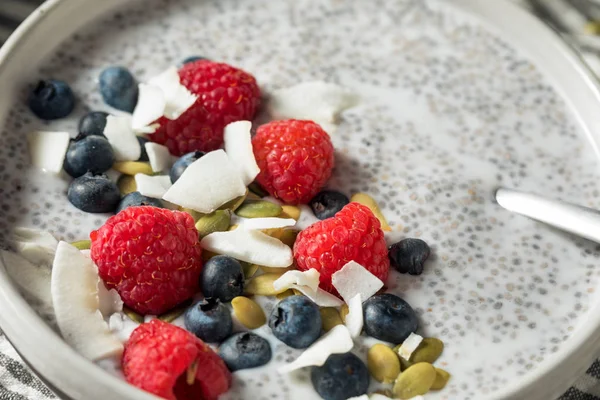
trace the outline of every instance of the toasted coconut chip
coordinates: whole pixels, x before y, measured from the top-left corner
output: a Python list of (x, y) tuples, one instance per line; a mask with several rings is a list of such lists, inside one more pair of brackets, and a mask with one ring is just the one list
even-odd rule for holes
[(203, 249), (220, 254), (228, 255), (242, 261), (267, 267), (282, 268), (290, 266), (293, 262), (292, 252), (290, 248), (279, 240), (269, 236), (260, 231), (240, 229), (224, 232), (215, 232), (204, 237), (201, 241), (201, 245)]
[(113, 149), (116, 161), (135, 161), (139, 159), (141, 154), (141, 147), (135, 134), (131, 127), (132, 123), (131, 117), (126, 115), (118, 116), (109, 115), (106, 120), (106, 125), (103, 132)]
[(172, 185), (169, 176), (165, 175), (153, 176), (142, 174), (136, 174), (135, 179), (137, 190), (141, 194), (152, 198), (161, 199), (169, 189)]
[(413, 353), (419, 346), (423, 340), (423, 337), (415, 333), (411, 333), (406, 340), (402, 343), (397, 352), (399, 356), (408, 361)]
[(180, 78), (176, 67), (172, 66), (160, 74), (150, 79), (148, 83), (161, 89), (165, 99), (164, 116), (169, 119), (173, 120), (176, 119), (191, 107), (196, 101), (198, 97), (192, 93), (184, 86), (180, 82)]
[(350, 261), (342, 268), (332, 275), (332, 284), (347, 304), (348, 302), (358, 294), (360, 294), (363, 302), (365, 301), (380, 290), (384, 286), (383, 282), (361, 265), (354, 261)]
[(27, 134), (27, 139), (31, 164), (35, 167), (47, 172), (56, 174), (62, 171), (65, 156), (69, 145), (70, 137), (69, 133), (65, 132), (34, 131)]
[(165, 194), (163, 198), (171, 203), (203, 213), (210, 213), (229, 201), (246, 194), (246, 188), (239, 174), (238, 170), (231, 162), (223, 150), (216, 150), (205, 155), (188, 166), (181, 176)]
[(139, 89), (138, 101), (133, 113), (131, 123), (132, 129), (137, 131), (144, 130), (146, 126), (150, 125), (163, 116), (166, 105), (166, 100), (162, 89), (156, 86), (141, 83), (138, 85)]
[(294, 285), (290, 289), (295, 289), (301, 292), (317, 305), (321, 307), (338, 307), (344, 304), (340, 299), (324, 290), (319, 287), (316, 291), (306, 286)]
[(226, 126), (224, 132), (224, 145), (226, 153), (232, 162), (238, 169), (243, 181), (246, 186), (253, 182), (260, 171), (255, 158), (251, 140), (251, 129), (252, 125), (250, 121), (237, 121)]
[(306, 271), (302, 271), (292, 270), (285, 273), (273, 283), (274, 290), (281, 291), (289, 289), (293, 287), (302, 286), (306, 287), (312, 291), (316, 291), (318, 287), (320, 274), (316, 269), (310, 269)]
[(50, 232), (40, 230), (22, 227), (18, 227), (13, 230), (11, 239), (14, 246), (18, 253), (32, 263), (36, 265), (40, 265), (51, 266), (53, 261), (58, 242)]
[(51, 272), (51, 268), (47, 265), (35, 265), (23, 257), (18, 254), (4, 250), (0, 250), (0, 254), (9, 276), (19, 289), (29, 297), (37, 301), (47, 310), (52, 310), (52, 299), (50, 290)]
[(148, 142), (144, 144), (148, 157), (151, 167), (154, 172), (160, 172), (164, 171), (169, 170), (172, 164), (172, 157), (167, 147), (160, 144), (151, 142)]
[(85, 357), (93, 361), (120, 354), (123, 350), (123, 344), (112, 334), (99, 309), (98, 288), (98, 276), (96, 268), (91, 259), (87, 258), (75, 247), (65, 242), (59, 242), (52, 270), (51, 283), (51, 294), (58, 327), (64, 339), (80, 353)]
[(357, 338), (361, 334), (364, 322), (363, 318), (363, 314), (362, 301), (360, 293), (354, 296), (348, 303), (349, 308), (349, 312), (345, 319), (345, 325), (348, 329), (350, 333), (353, 338)]
[(314, 343), (307, 349), (294, 361), (279, 368), (279, 373), (287, 373), (304, 367), (313, 366), (322, 366), (330, 355), (349, 352), (353, 347), (353, 341), (347, 328), (341, 324), (333, 328), (327, 333)]
[(320, 124), (327, 132), (331, 133), (339, 119), (341, 112), (358, 104), (359, 100), (358, 96), (349, 90), (335, 84), (319, 81), (312, 82), (304, 82), (294, 86), (273, 91), (268, 104), (268, 110), (272, 117), (276, 119), (284, 119), (291, 118), (296, 119), (311, 120)]

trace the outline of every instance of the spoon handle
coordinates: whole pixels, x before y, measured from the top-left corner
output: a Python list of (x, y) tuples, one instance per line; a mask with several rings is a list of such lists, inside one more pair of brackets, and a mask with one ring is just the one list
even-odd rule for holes
[(584, 238), (600, 243), (600, 212), (593, 209), (543, 197), (538, 195), (504, 188), (499, 188), (496, 193), (496, 201), (503, 207), (508, 210), (531, 218)]

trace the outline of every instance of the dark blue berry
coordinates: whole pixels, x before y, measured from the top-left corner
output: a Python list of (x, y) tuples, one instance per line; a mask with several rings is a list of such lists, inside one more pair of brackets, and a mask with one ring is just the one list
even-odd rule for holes
[(325, 190), (318, 193), (310, 202), (310, 206), (313, 212), (318, 219), (323, 220), (332, 217), (346, 205), (349, 203), (348, 197), (341, 193), (336, 191)]
[(401, 344), (409, 335), (417, 330), (418, 324), (416, 313), (409, 304), (398, 296), (388, 293), (373, 296), (363, 303), (364, 330), (371, 337), (395, 344)]
[(136, 191), (130, 193), (123, 197), (117, 207), (116, 212), (117, 213), (129, 207), (136, 206), (152, 206), (161, 208), (165, 208), (164, 207), (160, 200), (142, 195)]
[(44, 81), (40, 81), (30, 94), (28, 100), (29, 109), (38, 117), (45, 120), (52, 120), (66, 117), (71, 113), (75, 105), (75, 99), (72, 91), (68, 84), (63, 81), (57, 80), (48, 80)]
[(413, 275), (420, 275), (423, 271), (424, 264), (430, 254), (430, 249), (427, 243), (420, 239), (408, 238), (402, 240), (399, 242), (392, 245), (388, 248), (388, 255), (391, 265), (397, 270), (402, 273), (407, 273)]
[(201, 60), (207, 60), (207, 58), (199, 56), (191, 56), (186, 58), (185, 58), (182, 63), (182, 64), (186, 64)]
[(203, 300), (188, 308), (184, 316), (184, 323), (187, 330), (193, 333), (199, 338), (206, 342), (213, 343), (219, 342), (231, 335), (233, 327), (232, 317), (228, 307), (217, 301), (208, 300)]
[(99, 111), (93, 111), (83, 116), (80, 121), (78, 129), (80, 135), (87, 136), (94, 135), (103, 136), (104, 129), (106, 125), (106, 119), (109, 114), (105, 112)]
[(149, 140), (143, 137), (137, 135), (137, 139), (140, 145), (141, 149), (141, 153), (140, 158), (136, 161), (143, 161), (148, 162), (149, 160), (147, 152), (145, 147), (145, 143), (149, 142)]
[(111, 168), (115, 160), (114, 153), (112, 147), (106, 138), (102, 136), (84, 136), (80, 135), (70, 142), (65, 158), (63, 166), (64, 170), (71, 176), (75, 178), (82, 176), (87, 172), (91, 172), (95, 174), (99, 174), (104, 172)]
[(268, 323), (275, 337), (291, 347), (300, 349), (308, 347), (319, 338), (321, 331), (321, 318), (318, 306), (305, 296), (290, 296), (280, 301), (271, 312)]
[(206, 154), (201, 151), (195, 151), (197, 152), (192, 152), (184, 155), (179, 158), (173, 165), (170, 171), (170, 179), (172, 183), (175, 183), (183, 173), (187, 167), (200, 158)]
[(128, 69), (121, 67), (113, 67), (105, 68), (101, 73), (99, 80), (100, 90), (102, 97), (107, 104), (117, 109), (132, 113), (137, 103), (138, 93), (138, 85), (136, 80)]
[(231, 257), (223, 255), (219, 255), (211, 258), (206, 262), (202, 270), (201, 277), (201, 290), (205, 298), (219, 299), (222, 302), (230, 302), (233, 298), (243, 294), (244, 286), (244, 276), (243, 269), (239, 261)]
[(86, 174), (74, 179), (69, 186), (67, 193), (68, 200), (76, 207), (83, 211), (91, 213), (106, 213), (113, 212), (120, 201), (120, 193), (117, 185), (113, 182), (105, 175), (95, 175), (91, 173)]
[(319, 395), (325, 400), (345, 400), (352, 397), (357, 397), (367, 393), (370, 379), (368, 370), (365, 364), (355, 355), (351, 353), (335, 354), (328, 357), (327, 361), (322, 366), (314, 367), (311, 372), (311, 379), (313, 386)]
[(218, 352), (219, 356), (223, 359), (230, 371), (235, 371), (245, 369), (258, 367), (266, 364), (271, 360), (272, 352), (269, 342), (260, 336), (250, 332), (241, 332), (233, 335), (224, 341), (220, 346)]

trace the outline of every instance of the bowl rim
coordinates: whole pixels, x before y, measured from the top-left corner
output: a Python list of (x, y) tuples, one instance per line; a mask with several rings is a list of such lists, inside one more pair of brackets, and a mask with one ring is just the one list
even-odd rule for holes
[[(156, 396), (141, 390), (112, 375), (79, 354), (72, 348), (53, 330), (43, 320), (24, 299), (12, 283), (4, 265), (4, 260), (0, 256), (0, 303), (2, 307), (0, 314), (0, 325), (5, 336), (22, 360), (36, 375), (44, 383), (58, 396), (63, 399), (84, 399), (95, 400), (114, 399), (159, 400)], [(3, 77), (4, 67), (11, 62), (11, 57), (36, 28), (46, 19), (51, 18), (61, 7), (79, 0), (47, 0), (38, 7), (21, 23), (0, 48), (0, 81)]]
[[(123, 398), (149, 400), (158, 398), (140, 390), (111, 375), (78, 354), (59, 337), (35, 312), (14, 287), (0, 257), (0, 302), (3, 306), (0, 315), (0, 324), (7, 338), (28, 365), (32, 366), (40, 378), (60, 395), (75, 399), (83, 398), (90, 399)], [(541, 69), (539, 59), (559, 61), (556, 65), (546, 65), (553, 87), (566, 102), (599, 155), (598, 138), (592, 129), (600, 126), (600, 115), (594, 118), (592, 114), (600, 105), (600, 88), (597, 79), (577, 52), (561, 39), (560, 35), (526, 10), (507, 0), (492, 2), (488, 0), (448, 0), (449, 4), (486, 19), (510, 37), (511, 46), (526, 48), (528, 58), (534, 53), (538, 59), (535, 63)], [(595, 305), (588, 310), (585, 322), (581, 322), (576, 330), (557, 352), (550, 356), (537, 368), (512, 385), (490, 395), (485, 400), (502, 399), (516, 399), (545, 400), (561, 394), (579, 378), (595, 359), (600, 348), (600, 302), (596, 301)], [(42, 23), (63, 8), (80, 0), (47, 0), (30, 15), (15, 31), (0, 49), (0, 80), (5, 66), (11, 62), (11, 57), (27, 37)], [(114, 6), (125, 4), (113, 1)], [(566, 78), (565, 70), (571, 74)]]

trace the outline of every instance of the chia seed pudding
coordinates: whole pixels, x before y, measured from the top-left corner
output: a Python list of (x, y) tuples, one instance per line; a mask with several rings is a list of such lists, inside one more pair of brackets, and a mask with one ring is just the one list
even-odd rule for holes
[[(557, 232), (535, 222), (509, 213), (493, 202), (493, 191), (500, 185), (549, 195), (598, 208), (597, 159), (568, 107), (529, 58), (473, 17), (433, 0), (361, 1), (304, 0), (292, 2), (216, 0), (162, 0), (124, 8), (82, 31), (59, 47), (31, 79), (51, 77), (68, 82), (78, 98), (75, 110), (68, 118), (44, 124), (32, 115), (23, 101), (17, 101), (5, 121), (0, 138), (0, 174), (5, 184), (0, 190), (0, 247), (9, 247), (7, 234), (16, 225), (48, 230), (63, 241), (82, 240), (105, 222), (107, 216), (82, 213), (66, 201), (67, 180), (30, 169), (25, 134), (36, 129), (76, 132), (78, 119), (89, 110), (111, 110), (102, 102), (96, 79), (102, 69), (113, 64), (127, 66), (141, 82), (194, 54), (235, 65), (254, 75), (266, 96), (275, 89), (321, 79), (350, 89), (360, 96), (360, 104), (344, 112), (336, 132), (330, 136), (335, 149), (335, 169), (327, 187), (350, 195), (361, 191), (378, 199), (378, 203), (393, 232), (385, 232), (388, 245), (406, 237), (420, 238), (431, 245), (431, 255), (421, 276), (390, 273), (386, 289), (406, 300), (418, 313), (420, 335), (441, 338), (447, 346), (437, 364), (453, 373), (444, 391), (427, 393), (426, 399), (481, 399), (537, 368), (571, 336), (595, 299), (599, 273), (595, 268), (600, 249), (589, 242)], [(232, 387), (222, 399), (296, 399), (316, 397), (307, 369), (280, 375), (277, 368), (296, 359), (300, 353), (277, 340), (266, 325), (255, 331), (270, 342), (274, 358), (267, 366), (235, 372)], [(375, 339), (361, 336), (352, 350), (364, 360)], [(121, 372), (112, 359), (97, 364), (119, 377)], [(276, 300), (264, 298), (260, 302), (268, 316)], [(126, 317), (120, 335), (128, 336), (134, 326)], [(38, 310), (53, 325), (49, 310)], [(183, 327), (183, 315), (173, 322)], [(372, 384), (369, 393), (380, 386)]]

